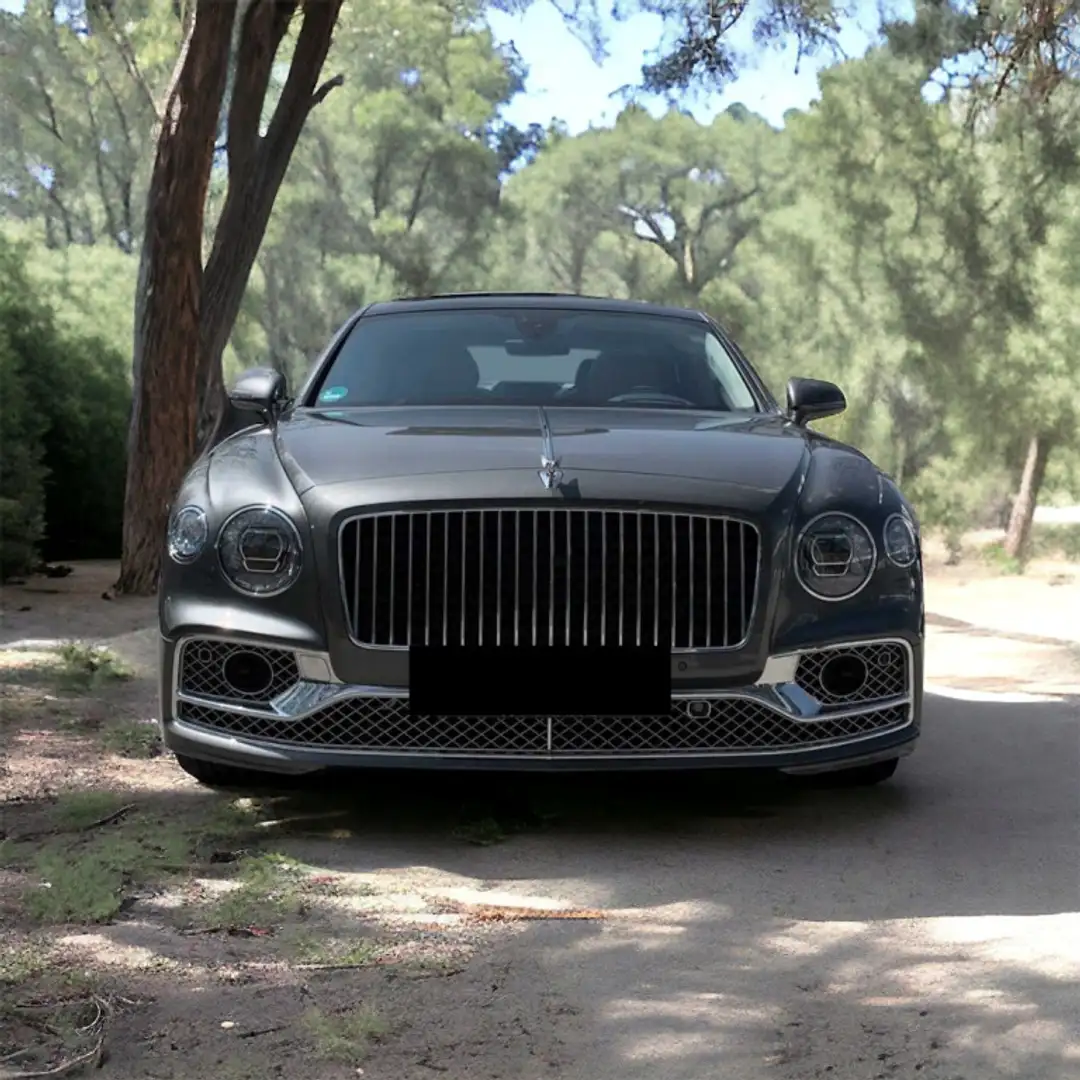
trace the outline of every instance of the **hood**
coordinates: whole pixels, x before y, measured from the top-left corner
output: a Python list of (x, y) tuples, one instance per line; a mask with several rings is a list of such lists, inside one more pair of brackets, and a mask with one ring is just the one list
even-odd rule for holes
[(567, 480), (588, 473), (622, 474), (721, 483), (775, 493), (788, 485), (796, 473), (805, 472), (809, 456), (806, 436), (777, 415), (729, 416), (687, 411), (556, 408), (466, 407), (402, 407), (298, 412), (277, 428), (277, 447), (289, 476), (300, 494), (316, 486), (422, 476), (539, 469), (545, 445), (544, 416), (547, 421), (551, 445)]

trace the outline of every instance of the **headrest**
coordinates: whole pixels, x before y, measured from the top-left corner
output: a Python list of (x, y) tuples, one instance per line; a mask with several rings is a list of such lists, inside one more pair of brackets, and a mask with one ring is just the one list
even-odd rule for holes
[(583, 364), (579, 372), (577, 383), (582, 395), (597, 401), (606, 401), (613, 397), (630, 392), (634, 387), (645, 386), (660, 392), (677, 393), (679, 386), (674, 364), (670, 360), (645, 354), (608, 353), (597, 356), (587, 367)]

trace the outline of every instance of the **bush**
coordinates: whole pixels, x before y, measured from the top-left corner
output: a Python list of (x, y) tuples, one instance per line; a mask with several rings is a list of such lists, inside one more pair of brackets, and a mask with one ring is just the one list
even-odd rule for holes
[(33, 389), (39, 407), (51, 423), (44, 437), (44, 461), (50, 472), (45, 485), (45, 533), (42, 552), (47, 559), (112, 558), (120, 555), (126, 460), (127, 423), (132, 398), (122, 356), (96, 338), (67, 338), (60, 338), (48, 369), (34, 374)]
[(35, 407), (29, 372), (48, 360), (50, 327), (47, 316), (35, 303), (21, 268), (10, 252), (0, 247), (0, 579), (26, 572), (37, 562), (37, 549), (44, 531), (45, 483), (47, 471), (44, 461), (43, 437), (49, 423)]
[(0, 575), (5, 578), (32, 570), (42, 553), (49, 558), (114, 557), (120, 549), (129, 390), (121, 355), (98, 340), (59, 332), (51, 310), (38, 299), (25, 271), (23, 251), (0, 240)]

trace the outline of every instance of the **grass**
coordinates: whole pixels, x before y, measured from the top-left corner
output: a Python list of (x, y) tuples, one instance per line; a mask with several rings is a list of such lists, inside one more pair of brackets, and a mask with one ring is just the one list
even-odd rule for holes
[(58, 795), (50, 815), (57, 828), (65, 830), (75, 830), (87, 828), (104, 818), (119, 811), (126, 802), (118, 792), (92, 790), (74, 790), (62, 792)]
[(21, 987), (50, 969), (51, 951), (46, 944), (37, 945), (25, 943), (16, 947), (0, 947), (0, 990), (6, 987)]
[(339, 1013), (328, 1013), (319, 1009), (314, 1009), (305, 1014), (304, 1021), (314, 1044), (315, 1053), (326, 1061), (354, 1066), (358, 1066), (365, 1058), (372, 1044), (389, 1033), (389, 1026), (371, 1006), (358, 1006)]
[(149, 759), (159, 756), (163, 749), (158, 725), (134, 720), (120, 719), (109, 724), (101, 731), (100, 740), (104, 749), (121, 757), (135, 759)]
[(110, 650), (77, 642), (68, 642), (54, 649), (58, 662), (56, 666), (57, 680), (61, 688), (77, 692), (84, 692), (108, 683), (130, 679), (132, 674), (125, 664)]
[(294, 948), (296, 961), (303, 964), (342, 967), (366, 967), (378, 962), (386, 953), (386, 943), (372, 939), (350, 940), (328, 939), (324, 936), (307, 935), (296, 940)]
[(1018, 559), (1005, 553), (1003, 542), (994, 541), (985, 545), (979, 549), (979, 558), (1001, 574), (1013, 576), (1023, 574), (1027, 559)]
[(1035, 524), (1032, 529), (1030, 546), (1033, 558), (1051, 558), (1058, 557), (1071, 562), (1080, 562), (1080, 525), (1059, 524), (1055, 525)]
[(452, 834), (455, 839), (478, 846), (492, 846), (502, 842), (507, 839), (507, 831), (499, 821), (489, 816), (472, 821), (465, 822), (454, 828)]
[(33, 881), (22, 890), (22, 912), (33, 921), (42, 925), (108, 923), (120, 913), (130, 892), (141, 885), (168, 881), (193, 872), (203, 860), (210, 860), (223, 844), (241, 844), (251, 830), (252, 810), (217, 802), (204, 813), (178, 820), (165, 815), (142, 813), (137, 806), (120, 820), (101, 828), (94, 827), (125, 805), (122, 796), (114, 792), (80, 791), (63, 794), (51, 809), (50, 818), (54, 831), (30, 835), (26, 842), (6, 841), (2, 852), (4, 864), (27, 873)]
[(269, 929), (292, 917), (302, 915), (306, 908), (303, 868), (289, 860), (275, 854), (262, 853), (254, 855), (246, 855), (237, 863), (233, 881), (220, 896), (208, 903), (195, 907), (196, 922), (206, 929), (218, 929), (233, 932), (249, 928)]

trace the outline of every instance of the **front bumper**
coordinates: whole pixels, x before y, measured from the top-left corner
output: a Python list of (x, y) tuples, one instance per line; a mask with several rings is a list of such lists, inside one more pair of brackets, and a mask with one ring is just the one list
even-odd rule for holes
[[(407, 688), (361, 686), (337, 681), (327, 654), (286, 649), (276, 645), (202, 635), (173, 642), (162, 638), (162, 728), (165, 745), (177, 754), (233, 766), (282, 774), (301, 774), (329, 768), (421, 768), (535, 771), (573, 771), (714, 768), (769, 768), (791, 773), (819, 773), (871, 763), (910, 753), (919, 735), (922, 693), (922, 639), (899, 636), (842, 643), (771, 657), (754, 685), (674, 691), (670, 714), (654, 717), (409, 717)], [(865, 663), (866, 681), (858, 692), (841, 697), (828, 692), (819, 678), (825, 661), (841, 653), (858, 656)], [(224, 678), (225, 661), (239, 650), (253, 650), (269, 662), (266, 688), (240, 695)]]

